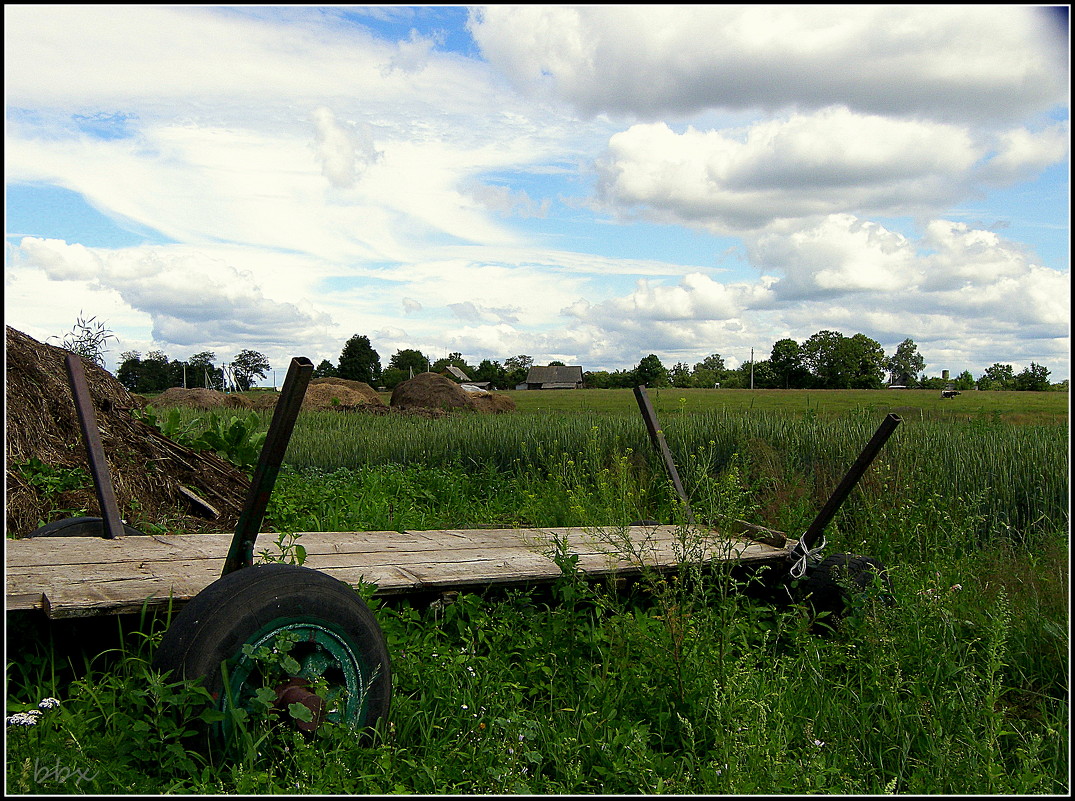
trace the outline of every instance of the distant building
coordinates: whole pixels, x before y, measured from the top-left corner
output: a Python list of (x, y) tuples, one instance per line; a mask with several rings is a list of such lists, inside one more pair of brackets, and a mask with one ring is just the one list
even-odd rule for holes
[(583, 371), (581, 366), (547, 366), (543, 367), (530, 367), (525, 383), (517, 388), (523, 389), (578, 389), (582, 387), (583, 377)]
[(442, 373), (445, 374), (449, 377), (456, 379), (457, 381), (470, 383), (469, 377), (459, 368), (453, 365), (448, 365)]

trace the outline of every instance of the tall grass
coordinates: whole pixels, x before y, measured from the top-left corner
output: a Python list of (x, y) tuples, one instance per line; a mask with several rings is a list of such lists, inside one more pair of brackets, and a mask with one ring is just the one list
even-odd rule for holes
[[(371, 601), (388, 638), (395, 686), (391, 726), (367, 742), (325, 726), (313, 739), (265, 725), (250, 751), (227, 757), (209, 744), (199, 720), (208, 710), (203, 690), (153, 674), (147, 665), (163, 624), (158, 620), (127, 621), (111, 652), (92, 658), (109, 638), (18, 618), (8, 630), (9, 708), (55, 696), (63, 706), (42, 715), (36, 727), (8, 728), (8, 791), (28, 793), (300, 793), (1067, 794), (1069, 787), (1068, 491), (1066, 431), (1063, 427), (921, 420), (900, 427), (828, 530), (829, 550), (878, 556), (890, 569), (895, 605), (863, 601), (842, 620), (817, 622), (803, 604), (761, 602), (731, 573), (690, 561), (674, 577), (648, 573), (627, 586), (585, 581), (560, 543), (549, 543), (563, 574), (551, 586), (434, 600)], [(682, 512), (636, 414), (466, 416), (431, 420), (323, 413), (302, 414), (267, 517), (281, 531), (622, 524), (641, 517), (682, 521)], [(737, 516), (800, 534), (884, 416), (860, 411), (837, 416), (671, 409), (659, 413), (698, 518), (716, 523)], [(70, 768), (63, 781), (45, 765)]]
[[(661, 483), (665, 472), (637, 415), (568, 414), (464, 415), (434, 420), (316, 412), (302, 415), (285, 460), (295, 468), (350, 469), (389, 464), (466, 467), (522, 475), (555, 473), (565, 460), (582, 456), (595, 475), (627, 454), (645, 480)], [(927, 420), (904, 424), (886, 446), (863, 490), (852, 498), (845, 514), (854, 517), (864, 495), (872, 492), (896, 507), (936, 496), (966, 504), (983, 522), (972, 535), (982, 537), (1000, 527), (1020, 532), (1035, 528), (1068, 525), (1068, 452), (1066, 428), (1051, 425), (1010, 425), (988, 422), (945, 423)], [(883, 416), (859, 411), (837, 418), (807, 415), (801, 419), (774, 412), (709, 412), (667, 413), (662, 419), (665, 435), (693, 494), (706, 475), (726, 468), (737, 455), (747, 460), (753, 484), (762, 492), (760, 503), (771, 525), (798, 528), (807, 509), (817, 510), (856, 458)]]

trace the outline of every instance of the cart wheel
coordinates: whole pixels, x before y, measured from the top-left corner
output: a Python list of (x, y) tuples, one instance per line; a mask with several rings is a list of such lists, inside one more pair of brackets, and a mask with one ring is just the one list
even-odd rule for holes
[[(155, 654), (154, 668), (188, 678), (204, 677), (204, 684), (225, 713), (230, 708), (251, 709), (256, 692), (267, 685), (276, 691), (279, 708), (294, 702), (304, 703), (313, 713), (313, 721), (296, 725), (309, 732), (326, 720), (358, 729), (375, 724), (388, 713), (391, 691), (390, 665), (385, 638), (370, 608), (347, 584), (318, 571), (294, 565), (270, 564), (239, 569), (217, 580), (192, 599), (173, 620)], [(295, 642), (289, 653), (299, 668), (286, 674), (268, 673), (269, 668), (244, 651), (244, 646), (275, 648), (278, 636), (286, 634)], [(226, 740), (232, 732), (228, 714), (216, 732)]]
[(809, 570), (802, 586), (806, 598), (818, 612), (827, 611), (836, 616), (842, 615), (855, 600), (868, 592), (872, 588), (874, 574), (880, 577), (882, 588), (879, 598), (887, 603), (892, 603), (892, 586), (886, 570), (882, 563), (873, 557), (849, 554), (833, 554)]
[[(105, 528), (103, 518), (97, 517), (79, 517), (55, 521), (39, 528), (25, 535), (25, 537), (104, 537)], [(145, 536), (145, 533), (125, 524), (122, 531), (125, 536)]]

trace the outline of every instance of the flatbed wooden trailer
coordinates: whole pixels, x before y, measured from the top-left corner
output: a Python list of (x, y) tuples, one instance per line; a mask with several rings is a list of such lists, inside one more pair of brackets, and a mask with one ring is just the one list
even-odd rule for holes
[[(591, 577), (638, 575), (645, 569), (674, 570), (688, 549), (692, 559), (724, 562), (784, 565), (792, 548), (690, 526), (653, 526), (562, 528), (463, 529), (302, 533), (296, 541), (307, 551), (304, 565), (356, 587), (361, 582), (376, 585), (375, 597), (535, 584), (554, 580), (562, 573), (554, 558), (557, 548), (578, 555), (577, 570)], [(7, 542), (7, 612), (38, 610), (53, 619), (162, 610), (170, 605), (176, 611), (220, 577), (232, 538), (225, 534), (122, 536), (112, 539), (93, 537), (37, 537)], [(258, 551), (274, 561), (284, 558), (274, 541)], [(777, 532), (759, 533), (772, 543), (781, 540)]]
[[(37, 612), (54, 619), (177, 609), (157, 648), (153, 666), (178, 677), (201, 678), (225, 714), (219, 731), (227, 737), (231, 709), (249, 708), (260, 689), (271, 687), (282, 710), (298, 702), (311, 710), (310, 720), (295, 725), (310, 731), (328, 720), (362, 728), (387, 716), (391, 694), (391, 669), (386, 640), (368, 603), (353, 589), (361, 583), (373, 584), (381, 596), (549, 582), (562, 575), (562, 557), (571, 556), (573, 568), (591, 577), (636, 575), (646, 570), (673, 571), (685, 562), (773, 565), (779, 577), (828, 576), (828, 566), (858, 570), (858, 581), (875, 567), (867, 557), (840, 555), (819, 560), (825, 526), (900, 420), (890, 414), (808, 530), (796, 541), (770, 529), (734, 520), (720, 532), (696, 525), (669, 449), (642, 387), (635, 391), (644, 419), (683, 504), (685, 525), (669, 526), (646, 521), (622, 527), (312, 532), (298, 537), (306, 558), (300, 566), (273, 542), (257, 544), (265, 563), (255, 562), (255, 542), (314, 365), (306, 358), (293, 359), (268, 431), (244, 507), (233, 535), (146, 535), (121, 521), (79, 356), (67, 357), (67, 368), (102, 515), (51, 522), (22, 539), (6, 542), (6, 611)], [(279, 648), (289, 649), (288, 673), (278, 676), (264, 656)]]

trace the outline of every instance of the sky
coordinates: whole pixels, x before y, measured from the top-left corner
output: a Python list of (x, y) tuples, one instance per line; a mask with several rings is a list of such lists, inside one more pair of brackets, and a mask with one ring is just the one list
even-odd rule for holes
[(600, 370), (630, 369), (652, 353), (667, 367), (720, 353), (729, 367), (768, 357), (774, 342), (828, 330), (867, 335), (892, 355), (900, 342), (913, 338), (931, 376), (968, 370), (976, 379), (993, 363), (1046, 366), (1053, 382), (1070, 377), (1070, 197), (1068, 8), (991, 5), (220, 6), (5, 5), (5, 321), (40, 341), (59, 342), (79, 318), (93, 317), (113, 332), (105, 365), (115, 371), (122, 353), (160, 351), (180, 361), (205, 350), (228, 362), (243, 348), (263, 353), (275, 369), (262, 384), (280, 384), (292, 356), (335, 362), (350, 336), (367, 335), (384, 368), (397, 350), (415, 348), (435, 360), (456, 351), (470, 364), (522, 355)]

